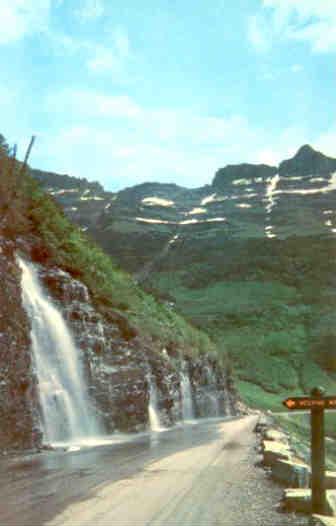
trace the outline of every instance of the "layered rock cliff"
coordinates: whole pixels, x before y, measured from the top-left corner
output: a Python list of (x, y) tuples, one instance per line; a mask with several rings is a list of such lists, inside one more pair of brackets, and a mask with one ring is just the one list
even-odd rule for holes
[[(169, 426), (182, 419), (182, 393), (181, 389), (182, 371), (187, 369), (191, 384), (195, 416), (217, 416), (212, 400), (216, 400), (219, 414), (235, 414), (238, 410), (237, 399), (232, 380), (214, 357), (201, 355), (194, 359), (184, 356), (182, 351), (172, 346), (167, 349), (148, 335), (139, 332), (129, 321), (126, 316), (106, 306), (96, 307), (86, 286), (66, 272), (52, 265), (35, 263), (42, 284), (51, 302), (56, 305), (63, 314), (81, 355), (91, 401), (107, 434), (116, 430), (129, 431), (139, 431), (149, 427), (149, 414), (148, 410), (150, 393), (149, 377), (155, 385), (158, 396), (158, 409), (162, 425)], [(2, 365), (0, 380), (0, 402), (2, 422), (0, 449), (28, 449), (40, 447), (44, 440), (42, 432), (39, 402), (39, 383), (34, 362), (30, 332), (30, 320), (22, 305), (21, 273), (15, 257), (17, 249), (27, 260), (41, 253), (30, 240), (19, 239), (17, 243), (1, 238), (0, 260), (2, 281), (0, 301), (0, 357)]]
[(28, 448), (39, 444), (39, 438), (38, 427), (39, 423), (38, 412), (37, 378), (34, 369), (30, 347), (30, 322), (22, 306), (20, 279), (20, 271), (15, 260), (15, 247), (13, 242), (0, 237), (0, 273), (1, 277), (0, 298), (0, 409), (1, 418), (0, 441), (0, 448)]
[(209, 402), (209, 394), (219, 401), (218, 415), (228, 415), (237, 413), (237, 400), (232, 380), (216, 359), (206, 355), (202, 355), (195, 359), (187, 358), (171, 349), (167, 349), (138, 333), (121, 314), (109, 309), (99, 312), (93, 306), (87, 287), (64, 271), (53, 268), (41, 268), (40, 274), (44, 282), (64, 313), (78, 345), (82, 349), (86, 372), (86, 376), (92, 398), (108, 432), (119, 430), (139, 430), (148, 427), (149, 382), (147, 377), (151, 376), (156, 385), (158, 393), (158, 407), (164, 425), (171, 425), (182, 419), (181, 374), (186, 359), (193, 393), (196, 416), (216, 416)]
[(187, 243), (191, 252), (210, 247), (214, 243), (221, 248), (228, 242), (246, 241), (250, 239), (274, 239), (285, 240), (293, 236), (310, 236), (314, 235), (333, 237), (336, 229), (334, 200), (336, 188), (335, 183), (336, 160), (326, 156), (306, 145), (301, 147), (293, 158), (282, 162), (278, 167), (248, 164), (230, 165), (217, 171), (211, 185), (195, 189), (186, 189), (173, 184), (146, 183), (114, 193), (104, 191), (93, 183), (89, 186), (69, 178), (66, 182), (56, 175), (43, 177), (43, 172), (38, 172), (38, 179), (63, 207), (67, 215), (95, 238), (125, 268), (133, 272), (139, 272), (148, 261), (160, 256), (165, 245), (170, 243), (169, 249), (180, 252), (186, 252)]

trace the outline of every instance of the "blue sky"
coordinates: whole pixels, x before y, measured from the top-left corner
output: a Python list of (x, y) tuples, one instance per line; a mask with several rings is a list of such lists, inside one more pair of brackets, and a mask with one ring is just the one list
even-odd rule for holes
[(275, 164), (293, 155), (302, 144), (309, 143), (325, 153), (336, 157), (335, 86), (336, 26), (336, 4), (334, 0), (183, 0), (39, 0), (0, 0), (0, 99), (1, 131), (11, 144), (17, 141), (21, 158), (31, 135), (36, 133), (37, 139), (31, 158), (31, 166), (100, 181), (110, 191), (146, 181), (174, 182), (192, 187), (210, 182), (216, 169), (230, 163), (250, 162)]

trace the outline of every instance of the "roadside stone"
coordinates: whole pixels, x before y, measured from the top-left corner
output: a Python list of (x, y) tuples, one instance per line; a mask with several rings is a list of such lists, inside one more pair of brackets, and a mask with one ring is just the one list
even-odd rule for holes
[(265, 414), (261, 414), (260, 418), (259, 418), (254, 430), (257, 433), (264, 433), (266, 429), (270, 427), (270, 420)]
[(267, 440), (285, 443), (289, 443), (287, 437), (285, 433), (274, 428), (270, 428), (265, 430), (264, 437)]
[(312, 526), (336, 526), (336, 518), (319, 515), (313, 515), (312, 518)]
[(287, 511), (295, 512), (299, 512), (309, 514), (311, 511), (311, 489), (294, 489), (285, 489), (283, 499), (283, 508)]
[(326, 491), (327, 499), (328, 506), (330, 511), (330, 515), (335, 516), (336, 516), (336, 490), (332, 490), (332, 489)]
[[(283, 501), (283, 508), (287, 511), (291, 511), (304, 513), (308, 514), (311, 513), (311, 489), (294, 489), (290, 488), (284, 490)], [(335, 517), (336, 513), (336, 490), (326, 490), (326, 515), (330, 516)]]
[(310, 481), (310, 470), (309, 466), (303, 463), (300, 463), (293, 461), (281, 459), (277, 459), (272, 466), (272, 477), (279, 482), (293, 488), (308, 488)]
[(336, 489), (336, 472), (330, 471), (326, 471), (325, 476), (325, 487), (328, 489)]
[(280, 442), (271, 441), (267, 440), (262, 440), (263, 457), (263, 461), (264, 465), (268, 466), (272, 466), (275, 462), (281, 459), (286, 460), (290, 460), (291, 456), (291, 452), (288, 445)]

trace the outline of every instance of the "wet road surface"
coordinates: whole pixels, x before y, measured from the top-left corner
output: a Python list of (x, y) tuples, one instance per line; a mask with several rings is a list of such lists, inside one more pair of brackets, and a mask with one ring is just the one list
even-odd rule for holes
[(36, 526), (45, 525), (56, 526), (159, 525), (237, 525), (238, 513), (249, 506), (249, 495), (241, 495), (246, 481), (256, 469), (246, 461), (255, 446), (255, 436), (252, 431), (257, 419), (253, 416), (238, 419), (203, 421), (156, 433), (134, 436), (131, 441), (70, 452), (56, 451), (1, 462), (0, 526)]

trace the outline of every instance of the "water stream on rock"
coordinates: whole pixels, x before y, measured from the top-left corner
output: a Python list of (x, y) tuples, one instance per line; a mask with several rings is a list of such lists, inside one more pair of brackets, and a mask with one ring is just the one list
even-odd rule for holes
[(31, 334), (32, 348), (39, 384), (39, 391), (41, 414), (41, 424), (45, 442), (55, 444), (61, 442), (80, 442), (84, 439), (97, 436), (103, 434), (90, 403), (84, 379), (80, 357), (80, 352), (76, 347), (71, 334), (62, 315), (45, 292), (40, 282), (36, 268), (18, 257), (18, 263), (22, 271), (22, 288), (23, 304), (31, 322)]
[(220, 405), (218, 395), (216, 388), (216, 379), (213, 372), (209, 367), (205, 367), (205, 373), (207, 378), (207, 382), (209, 386), (214, 386), (205, 392), (208, 402), (208, 415), (211, 417), (216, 417), (220, 416)]
[(216, 417), (220, 416), (220, 412), (218, 396), (217, 393), (212, 392), (208, 392), (207, 394), (206, 392), (209, 402), (209, 416), (212, 417)]
[(160, 417), (157, 405), (158, 405), (157, 398), (157, 388), (153, 380), (150, 375), (147, 377), (150, 389), (150, 394), (148, 410), (150, 427), (151, 431), (158, 431), (162, 429), (161, 423), (160, 421)]
[(187, 372), (181, 372), (181, 384), (182, 406), (182, 413), (184, 421), (188, 420), (192, 420), (194, 417), (193, 405), (191, 385), (189, 376)]

